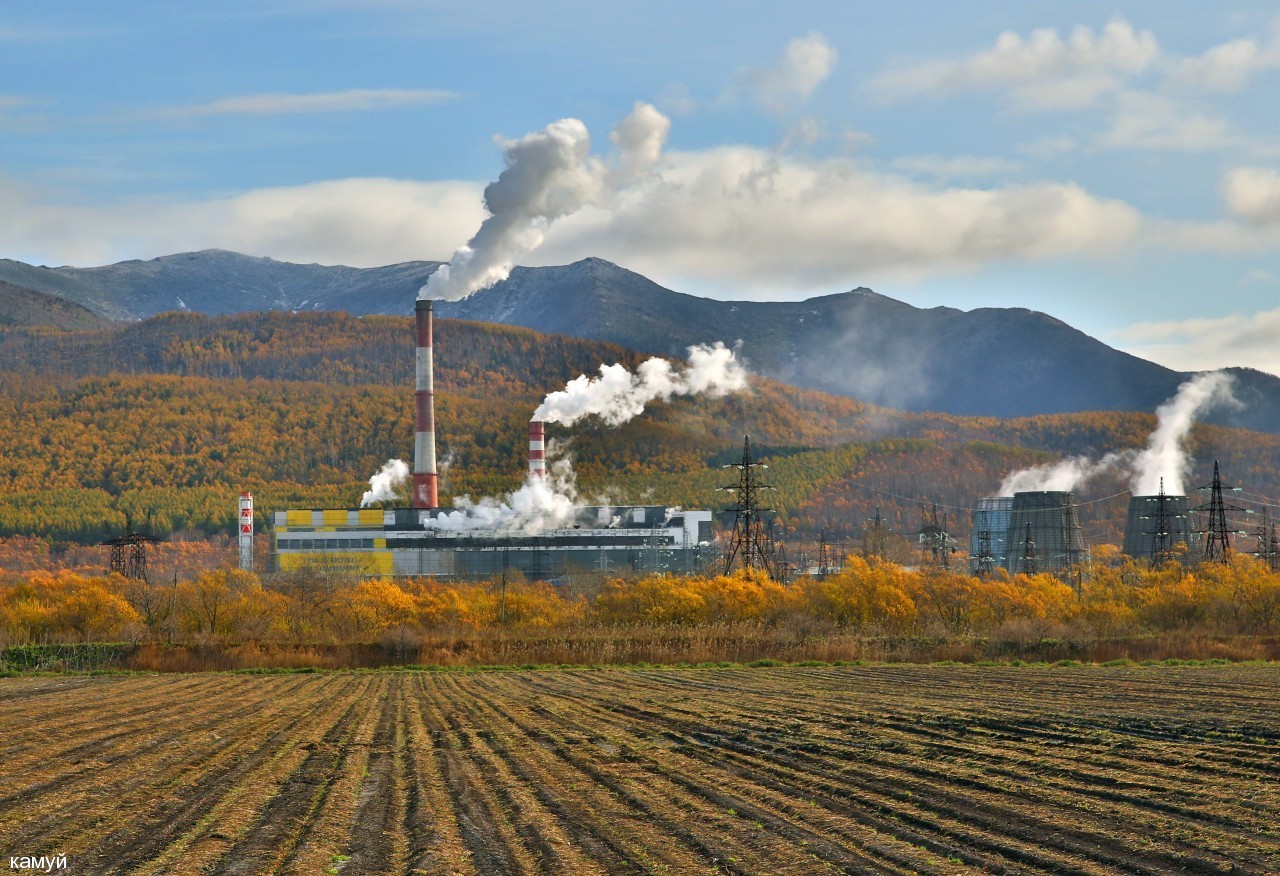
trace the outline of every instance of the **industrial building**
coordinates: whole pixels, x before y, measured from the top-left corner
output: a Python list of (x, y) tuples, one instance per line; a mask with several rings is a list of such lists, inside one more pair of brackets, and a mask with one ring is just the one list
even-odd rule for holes
[(455, 512), (425, 509), (280, 511), (273, 515), (276, 568), (280, 571), (310, 569), (353, 574), (481, 578), (516, 570), (533, 579), (550, 579), (588, 570), (607, 572), (655, 571), (694, 572), (711, 559), (711, 511), (688, 511), (660, 506), (583, 506), (575, 509), (572, 518), (554, 526), (537, 526), (526, 530), (483, 527), (457, 529), (432, 527), (432, 521)]
[[(499, 520), (438, 507), (433, 391), (433, 311), (431, 301), (419, 300), (416, 305), (415, 433), (411, 507), (380, 510), (292, 510), (275, 512), (272, 517), (272, 569), (284, 572), (309, 569), (357, 575), (435, 576), (460, 579), (483, 578), (515, 570), (533, 579), (556, 579), (576, 571), (625, 572), (694, 572), (704, 567), (712, 558), (712, 513), (708, 510), (686, 510), (658, 505), (628, 506), (577, 506), (567, 514), (543, 515), (533, 511), (508, 513)], [(546, 477), (544, 423), (529, 423), (529, 477), (532, 482)]]

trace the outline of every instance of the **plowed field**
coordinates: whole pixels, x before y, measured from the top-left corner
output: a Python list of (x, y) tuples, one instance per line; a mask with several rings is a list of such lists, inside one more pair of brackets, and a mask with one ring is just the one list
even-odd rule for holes
[(1271, 666), (1031, 668), (870, 666), (760, 669), (567, 671), (23, 678), (0, 680), (0, 866), (12, 855), (67, 854), (72, 874), (144, 874), (759, 873), (1040, 873), (1049, 874), (1280, 873), (1280, 668)]

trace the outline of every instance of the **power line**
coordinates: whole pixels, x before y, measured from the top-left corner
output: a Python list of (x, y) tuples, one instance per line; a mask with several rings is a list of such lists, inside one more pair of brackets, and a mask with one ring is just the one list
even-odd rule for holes
[[(939, 502), (931, 502), (927, 497), (923, 500), (919, 497), (910, 497), (873, 487), (856, 480), (849, 480), (845, 482), (857, 486), (858, 486), (871, 492), (913, 503), (924, 501), (938, 508), (960, 511), (974, 512), (980, 509), (963, 506), (954, 506)], [(1076, 501), (1075, 506), (1080, 507), (1099, 503), (1132, 493), (1130, 489), (1126, 489), (1113, 494), (1092, 500), (1082, 502)]]

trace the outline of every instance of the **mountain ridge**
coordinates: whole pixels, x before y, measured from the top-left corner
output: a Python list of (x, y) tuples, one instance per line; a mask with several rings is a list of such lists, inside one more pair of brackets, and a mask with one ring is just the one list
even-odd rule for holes
[[(1153, 410), (1190, 376), (1110, 347), (1050, 315), (1026, 308), (918, 308), (863, 287), (795, 302), (722, 301), (679, 293), (604, 259), (590, 258), (562, 266), (514, 269), (508, 279), (460, 301), (437, 303), (440, 316), (511, 325), (613, 343), (644, 353), (681, 357), (691, 344), (735, 343), (752, 368), (786, 383), (852, 397), (879, 406), (971, 416), (1015, 417), (1082, 411)], [(49, 268), (0, 259), (0, 279), (70, 300), (111, 319), (136, 319), (173, 309), (216, 314), (266, 310), (345, 311), (354, 314), (409, 314), (419, 291), (440, 263), (422, 260), (372, 268), (294, 264), (215, 249), (92, 268)], [(1209, 417), (1220, 424), (1280, 432), (1280, 378), (1253, 369), (1230, 369), (1245, 407), (1217, 410)]]

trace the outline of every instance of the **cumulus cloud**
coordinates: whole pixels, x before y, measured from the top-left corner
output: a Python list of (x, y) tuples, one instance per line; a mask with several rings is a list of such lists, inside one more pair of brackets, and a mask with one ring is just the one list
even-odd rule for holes
[(855, 161), (839, 158), (809, 160), (746, 147), (725, 147), (698, 153), (667, 153), (663, 176), (651, 185), (625, 193), (615, 211), (585, 210), (552, 229), (538, 257), (543, 264), (567, 261), (590, 252), (660, 278), (706, 281), (762, 291), (828, 288), (870, 276), (938, 274), (996, 261), (1111, 252), (1136, 240), (1143, 218), (1127, 203), (1096, 197), (1075, 184), (1045, 182), (987, 188), (927, 185), (864, 169)]
[(1280, 223), (1280, 172), (1272, 168), (1244, 167), (1235, 169), (1228, 173), (1223, 184), (1223, 197), (1228, 210), (1238, 217), (1260, 225)]
[(1080, 25), (1065, 37), (1053, 28), (1036, 29), (1027, 37), (1012, 31), (1001, 32), (992, 48), (968, 56), (932, 61), (879, 74), (868, 83), (872, 95), (891, 101), (914, 97), (931, 97), (969, 90), (1001, 92), (1017, 109), (1077, 109), (1092, 105), (1102, 94), (1119, 89), (1126, 79), (1147, 69), (1160, 55), (1159, 43), (1149, 31), (1136, 31), (1127, 21), (1117, 18), (1108, 23), (1100, 33)]
[(1235, 39), (1215, 46), (1200, 55), (1183, 59), (1176, 63), (1167, 80), (1171, 86), (1209, 92), (1227, 93), (1240, 91), (1259, 73), (1280, 67), (1280, 28), (1275, 28), (1270, 41), (1262, 42), (1254, 38)]
[(419, 182), (390, 179), (350, 179), (254, 190), (231, 197), (201, 201), (143, 201), (106, 205), (62, 204), (36, 188), (0, 175), (0, 244), (9, 256), (32, 262), (87, 265), (214, 247), (296, 262), (344, 263), (361, 268), (419, 259), (444, 258), (484, 216), (479, 184), (464, 182)]
[(748, 68), (739, 75), (741, 86), (759, 103), (771, 112), (784, 116), (797, 103), (808, 99), (817, 87), (829, 77), (838, 58), (838, 53), (822, 33), (814, 31), (806, 36), (790, 40), (784, 50), (783, 57), (770, 67)]
[(1142, 91), (1128, 91), (1116, 95), (1109, 129), (1096, 138), (1095, 145), (1106, 148), (1131, 148), (1176, 151), (1200, 152), (1243, 144), (1243, 140), (1232, 132), (1231, 126), (1226, 119), (1209, 109), (1199, 108), (1165, 96)]
[(228, 115), (244, 115), (259, 116), (289, 114), (307, 114), (378, 110), (438, 103), (458, 97), (454, 92), (428, 89), (349, 89), (341, 91), (318, 93), (268, 93), (228, 97), (195, 105), (165, 108), (149, 115), (166, 118), (181, 119)]
[(1129, 326), (1116, 334), (1126, 351), (1178, 370), (1201, 371), (1233, 366), (1250, 367), (1280, 376), (1280, 354), (1275, 341), (1280, 335), (1280, 308), (1268, 311), (1234, 314), (1223, 317), (1140, 323)]

